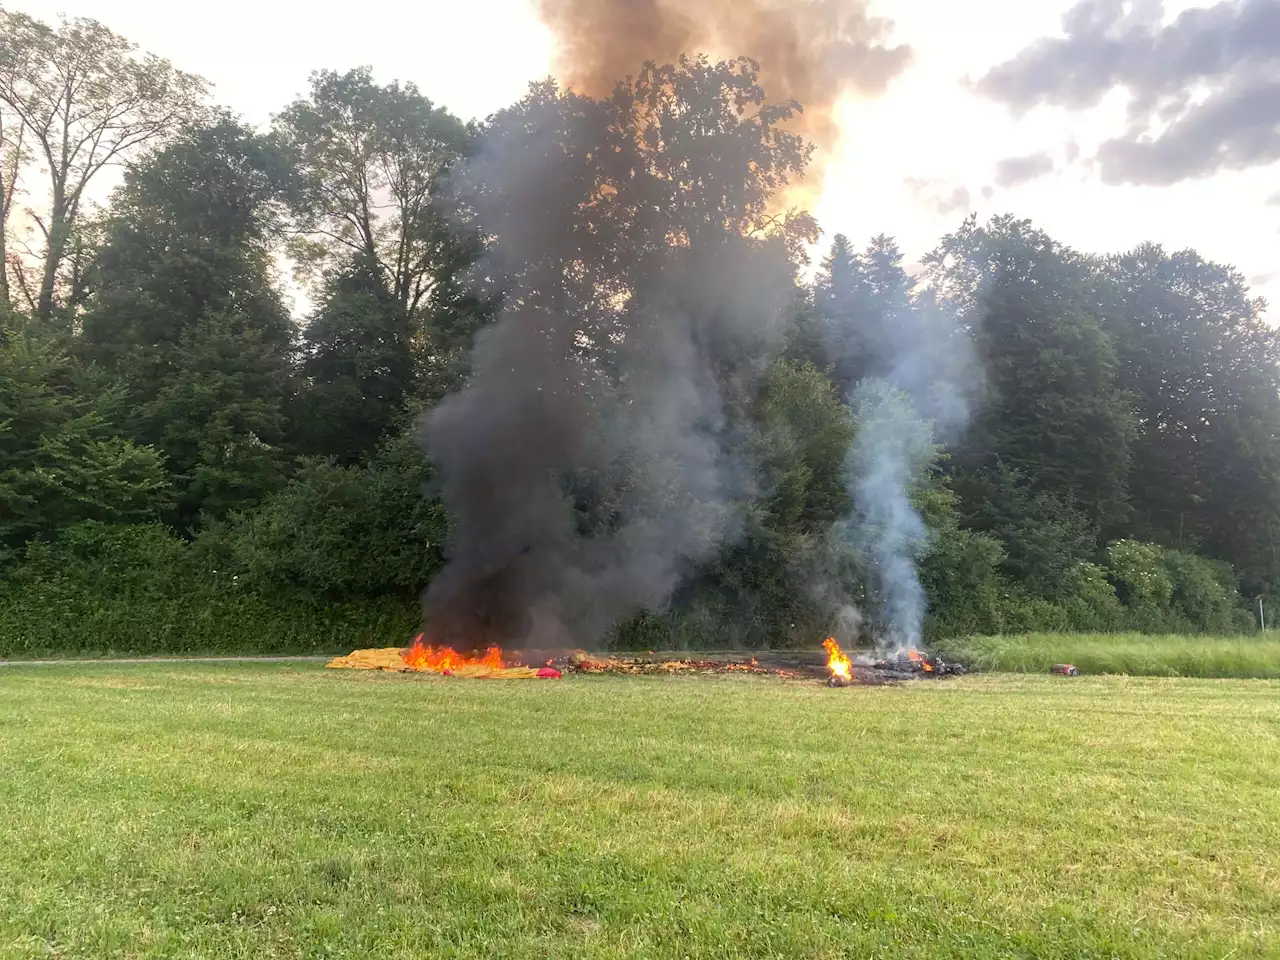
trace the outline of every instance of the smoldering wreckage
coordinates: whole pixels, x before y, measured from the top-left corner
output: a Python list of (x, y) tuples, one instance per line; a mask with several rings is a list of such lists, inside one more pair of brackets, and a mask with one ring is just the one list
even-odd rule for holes
[(567, 675), (604, 674), (666, 676), (695, 675), (756, 675), (803, 682), (825, 682), (828, 687), (876, 686), (918, 679), (938, 679), (966, 674), (966, 667), (911, 649), (898, 656), (880, 658), (846, 654), (832, 637), (824, 641), (822, 657), (810, 652), (761, 653), (747, 657), (730, 655), (708, 655), (698, 658), (680, 658), (656, 655), (638, 656), (597, 655), (578, 650), (545, 656), (529, 651), (508, 658), (495, 646), (478, 656), (467, 656), (450, 649), (427, 646), (421, 634), (409, 648), (366, 648), (328, 661), (326, 668), (427, 675), (473, 679), (560, 679)]

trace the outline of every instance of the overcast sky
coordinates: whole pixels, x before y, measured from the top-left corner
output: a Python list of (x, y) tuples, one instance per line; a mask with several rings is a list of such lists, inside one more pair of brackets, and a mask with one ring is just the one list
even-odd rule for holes
[[(1210, 259), (1232, 263), (1274, 304), (1280, 304), (1280, 0), (1230, 0), (1216, 4), (1151, 0), (878, 0), (872, 11), (894, 22), (893, 40), (911, 46), (914, 56), (880, 99), (846, 102), (840, 111), (844, 139), (816, 212), (827, 232), (842, 231), (860, 241), (882, 231), (898, 236), (909, 258), (918, 257), (965, 215), (1010, 212), (1031, 218), (1060, 240), (1087, 251), (1119, 250), (1149, 239), (1173, 248), (1193, 246)], [(89, 16), (214, 84), (216, 99), (258, 124), (305, 89), (310, 70), (371, 64), (379, 80), (408, 80), (464, 118), (482, 117), (520, 97), (529, 81), (550, 73), (554, 46), (527, 0), (428, 0), (416, 3), (366, 0), (358, 6), (284, 0), (224, 0), (216, 4), (177, 4), (167, 0), (0, 0), (4, 6), (42, 17)], [(1280, 320), (1280, 306), (1270, 307), (1269, 319)]]

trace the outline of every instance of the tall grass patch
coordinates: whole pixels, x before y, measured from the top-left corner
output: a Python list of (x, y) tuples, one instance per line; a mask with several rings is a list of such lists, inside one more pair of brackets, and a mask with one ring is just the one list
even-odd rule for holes
[(1152, 635), (1133, 633), (1090, 634), (1033, 633), (1011, 636), (968, 637), (939, 643), (938, 648), (945, 657), (961, 660), (980, 670), (1046, 673), (1056, 663), (1071, 663), (1087, 674), (1125, 674), (1137, 676), (1280, 679), (1280, 633), (1236, 636)]

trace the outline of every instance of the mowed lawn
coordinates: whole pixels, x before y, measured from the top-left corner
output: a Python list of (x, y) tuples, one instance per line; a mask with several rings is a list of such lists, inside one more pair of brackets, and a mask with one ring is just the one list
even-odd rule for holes
[(893, 688), (841, 689), (749, 677), (585, 677), (510, 683), (326, 672), (317, 665), (187, 665), (7, 667), (0, 674), (0, 957), (1066, 957), (1243, 957), (1280, 955), (1280, 682), (982, 676)]

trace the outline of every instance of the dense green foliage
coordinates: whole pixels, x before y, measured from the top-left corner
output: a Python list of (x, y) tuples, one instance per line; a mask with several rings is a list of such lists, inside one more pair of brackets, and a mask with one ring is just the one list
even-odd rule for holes
[(123, 526), (87, 521), (63, 529), (53, 541), (32, 541), (20, 563), (8, 571), (0, 590), (0, 626), (6, 656), (137, 654), (177, 654), (211, 652), (333, 653), (355, 645), (397, 644), (417, 623), (416, 603), (402, 595), (388, 594), (378, 598), (332, 601), (295, 589), (268, 594), (251, 588), (197, 544), (183, 540), (159, 524)]
[(282, 482), (286, 470), (282, 448), (287, 439), (286, 404), (295, 387), (292, 355), (296, 330), (274, 281), (269, 244), (276, 228), (274, 205), (283, 188), (279, 156), (266, 141), (223, 117), (211, 125), (187, 132), (131, 169), (117, 193), (87, 278), (88, 297), (76, 348), (87, 359), (111, 374), (124, 392), (122, 429), (131, 440), (162, 452), (176, 490), (177, 510), (168, 518), (182, 530), (191, 530), (202, 512), (219, 515), (236, 506), (254, 503)]
[[(542, 85), (484, 123), (465, 125), (409, 85), (377, 86), (368, 70), (316, 73), (310, 90), (260, 133), (217, 111), (192, 110), (133, 156), (105, 214), (90, 226), (68, 208), (46, 290), (0, 304), (0, 653), (73, 649), (249, 649), (255, 623), (264, 649), (311, 649), (338, 641), (338, 622), (366, 624), (345, 637), (409, 628), (413, 598), (464, 547), (485, 556), (441, 507), (414, 423), (468, 381), (470, 345), (501, 310), (538, 325), (582, 376), (565, 389), (610, 399), (630, 437), (601, 468), (556, 478), (580, 534), (602, 537), (618, 527), (622, 502), (687, 511), (690, 548), (666, 603), (616, 627), (612, 641), (629, 646), (807, 645), (839, 625), (877, 635), (885, 607), (900, 602), (878, 550), (889, 535), (920, 572), (928, 639), (1041, 630), (1202, 632), (1249, 629), (1254, 599), (1280, 582), (1280, 340), (1235, 270), (1149, 245), (1119, 256), (1087, 257), (1012, 216), (962, 222), (909, 277), (893, 239), (877, 236), (862, 250), (840, 235), (811, 276), (805, 248), (818, 234), (808, 215), (771, 216), (777, 192), (808, 160), (806, 144), (785, 130), (791, 106), (731, 107), (764, 103), (752, 62), (691, 59), (644, 69), (609, 102)], [(664, 415), (620, 358), (628, 329), (639, 342), (674, 310), (691, 315), (697, 342), (717, 344), (717, 363), (701, 373), (716, 393), (696, 429), (716, 433), (716, 456), (737, 470), (710, 498), (668, 482), (680, 471), (637, 457)], [(891, 530), (855, 484), (861, 445), (878, 432), (894, 441), (904, 496), (924, 526)], [(275, 263), (287, 249), (313, 282), (314, 310), (301, 325), (290, 314)], [(23, 287), (26, 266), (9, 264), (2, 292)], [(37, 30), (26, 41), (53, 56), (58, 46)], [(517, 169), (494, 166), (505, 142)], [(682, 363), (654, 349), (645, 362)], [(504, 444), (526, 443), (516, 423)]]
[(1280, 931), (1280, 814), (1277, 682), (980, 676), (899, 688), (841, 690), (764, 678), (590, 678), (504, 683), (324, 671), (318, 664), (151, 664), (0, 668), (0, 851), (0, 951), (7, 957), (171, 958), (418, 957), (596, 960), (770, 957), (1003, 960), (1014, 958), (1273, 958)]
[(154, 520), (168, 503), (168, 482), (159, 452), (122, 436), (112, 418), (121, 415), (120, 392), (70, 355), (62, 338), (42, 332), (38, 324), (0, 314), (0, 561), (11, 558), (27, 541), (54, 537), (63, 526), (87, 519), (118, 523)]

